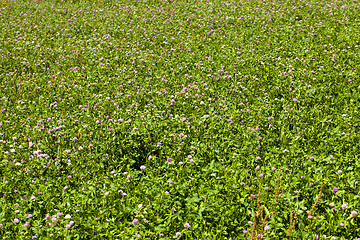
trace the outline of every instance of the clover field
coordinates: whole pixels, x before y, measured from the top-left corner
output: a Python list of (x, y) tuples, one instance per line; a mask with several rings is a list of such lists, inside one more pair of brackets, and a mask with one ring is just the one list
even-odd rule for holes
[(290, 0), (265, 1), (175, 0), (170, 1), (146, 0), (133, 1), (107, 0), (80, 1), (1, 0), (0, 7), (0, 235), (2, 239), (279, 239), (360, 239), (360, 199), (359, 192), (360, 174), (360, 83), (359, 78), (360, 56), (360, 1)]

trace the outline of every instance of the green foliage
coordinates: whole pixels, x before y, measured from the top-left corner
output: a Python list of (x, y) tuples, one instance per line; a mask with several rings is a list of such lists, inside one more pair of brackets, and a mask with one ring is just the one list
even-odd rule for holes
[(355, 213), (359, 210), (359, 109), (360, 85), (358, 69), (360, 65), (359, 36), (359, 1), (233, 1), (115, 1), (39, 0), (17, 1), (3, 0), (0, 5), (0, 182), (0, 236), (6, 239), (134, 239), (255, 239), (260, 233), (264, 239), (315, 239), (317, 234), (320, 239), (355, 239), (360, 237), (359, 218)]

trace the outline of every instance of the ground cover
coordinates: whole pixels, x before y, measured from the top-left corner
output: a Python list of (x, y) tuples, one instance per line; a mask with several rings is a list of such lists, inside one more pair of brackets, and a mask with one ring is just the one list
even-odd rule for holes
[(0, 20), (0, 150), (0, 236), (6, 239), (249, 239), (360, 239), (359, 202), (359, 136), (360, 130), (359, 105), (360, 27), (360, 1), (232, 1), (13, 1), (1, 1)]

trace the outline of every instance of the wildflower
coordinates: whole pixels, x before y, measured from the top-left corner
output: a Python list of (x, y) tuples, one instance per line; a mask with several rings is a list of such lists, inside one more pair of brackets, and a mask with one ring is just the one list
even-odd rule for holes
[(336, 205), (334, 203), (330, 203), (329, 205), (330, 207), (334, 207)]
[(145, 171), (146, 169), (147, 168), (143, 165), (139, 167), (141, 168), (140, 169), (141, 171)]
[(356, 211), (352, 211), (351, 213), (351, 217), (355, 217), (357, 214), (357, 212)]
[(66, 230), (70, 230), (71, 226), (70, 224), (66, 224)]
[(176, 236), (178, 237), (182, 235), (181, 234), (180, 232), (176, 232)]
[(184, 227), (189, 229), (191, 226), (189, 223), (186, 223), (184, 226)]
[(348, 206), (346, 205), (348, 204), (343, 204), (342, 207), (343, 210), (346, 210)]
[(264, 227), (264, 230), (269, 230), (270, 228), (268, 225)]
[(335, 193), (339, 190), (338, 189), (337, 187), (334, 187), (332, 191)]
[(70, 217), (72, 216), (68, 214), (63, 218), (68, 219), (72, 218)]
[(338, 224), (342, 227), (345, 225), (342, 223)]
[(138, 224), (138, 219), (134, 218), (132, 222), (133, 226), (134, 225)]
[(13, 221), (15, 224), (19, 223), (19, 221), (16, 217)]

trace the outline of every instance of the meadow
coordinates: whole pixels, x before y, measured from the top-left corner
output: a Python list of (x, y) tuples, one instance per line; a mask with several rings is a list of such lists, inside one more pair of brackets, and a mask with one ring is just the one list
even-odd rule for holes
[(360, 0), (288, 0), (267, 1), (209, 0), (95, 0), (91, 1), (63, 0), (1, 0), (0, 8), (0, 239), (253, 239), (360, 239), (359, 201), (360, 161), (360, 83), (359, 78), (360, 56)]

